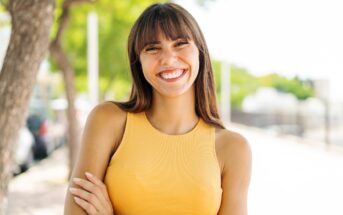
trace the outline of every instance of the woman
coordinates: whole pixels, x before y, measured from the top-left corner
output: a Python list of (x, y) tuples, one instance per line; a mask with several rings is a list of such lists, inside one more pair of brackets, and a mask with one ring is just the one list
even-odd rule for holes
[(251, 170), (251, 152), (248, 143), (241, 135), (225, 129), (221, 121), (217, 110), (212, 68), (208, 51), (204, 38), (194, 18), (183, 8), (175, 4), (153, 4), (145, 10), (135, 23), (129, 35), (128, 48), (133, 84), (130, 100), (124, 103), (106, 102), (97, 106), (89, 115), (83, 135), (80, 154), (72, 174), (73, 180), (66, 198), (65, 214), (129, 214), (138, 215), (147, 214), (151, 215), (156, 214), (166, 215), (171, 214), (219, 214), (242, 215), (247, 214), (247, 196)]

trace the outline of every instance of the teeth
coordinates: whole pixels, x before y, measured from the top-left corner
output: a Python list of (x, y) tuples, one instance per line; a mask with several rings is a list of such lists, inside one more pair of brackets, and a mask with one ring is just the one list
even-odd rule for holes
[(177, 70), (177, 71), (170, 73), (161, 73), (161, 77), (165, 79), (171, 79), (176, 78), (181, 76), (183, 72), (183, 70)]

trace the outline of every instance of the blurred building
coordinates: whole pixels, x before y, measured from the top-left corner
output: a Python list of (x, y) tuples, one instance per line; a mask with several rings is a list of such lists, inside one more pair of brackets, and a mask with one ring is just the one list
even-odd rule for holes
[(326, 108), (329, 108), (328, 114), (329, 134), (330, 142), (336, 144), (343, 146), (343, 104), (330, 101), (328, 107), (323, 100), (319, 98), (312, 97), (305, 100), (298, 100), (293, 94), (279, 92), (273, 88), (260, 88), (253, 94), (245, 98), (242, 104), (242, 110), (233, 110), (232, 115), (232, 120), (235, 122), (266, 129), (278, 133), (296, 135), (302, 137), (321, 141), (325, 141), (326, 123)]

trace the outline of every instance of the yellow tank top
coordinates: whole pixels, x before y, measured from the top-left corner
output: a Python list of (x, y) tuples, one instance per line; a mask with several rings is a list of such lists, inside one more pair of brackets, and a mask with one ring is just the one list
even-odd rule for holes
[(125, 131), (121, 143), (112, 158), (107, 169), (104, 181), (108, 189), (109, 195), (116, 215), (216, 215), (220, 207), (222, 193), (221, 182), (221, 174), (215, 150), (215, 129), (200, 119), (196, 126), (190, 132), (180, 135), (170, 135), (163, 133), (152, 126), (146, 116), (145, 112), (139, 113), (128, 113)]

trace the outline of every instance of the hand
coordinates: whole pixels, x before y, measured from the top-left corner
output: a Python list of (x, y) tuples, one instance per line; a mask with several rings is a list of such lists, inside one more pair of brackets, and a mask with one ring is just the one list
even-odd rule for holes
[(111, 202), (108, 195), (106, 185), (99, 179), (95, 176), (87, 172), (86, 173), (86, 179), (77, 178), (73, 178), (73, 182), (82, 188), (78, 188), (72, 187), (69, 189), (71, 193), (74, 197), (75, 202), (82, 208), (90, 215), (113, 215), (113, 210)]

